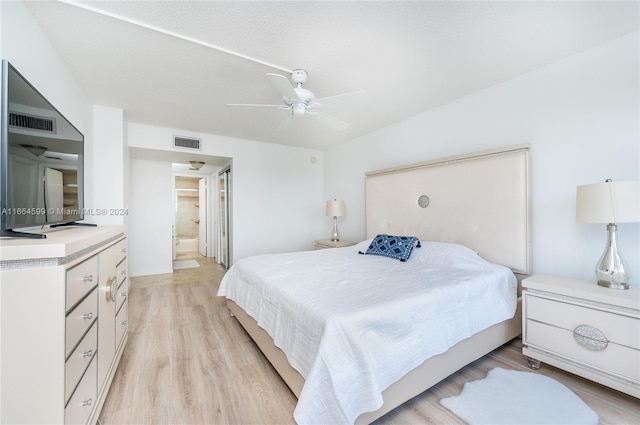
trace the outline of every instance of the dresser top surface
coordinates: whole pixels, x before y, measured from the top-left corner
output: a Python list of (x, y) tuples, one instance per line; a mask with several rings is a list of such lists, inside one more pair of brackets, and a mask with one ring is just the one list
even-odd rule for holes
[(89, 248), (116, 237), (125, 233), (126, 227), (121, 225), (99, 225), (95, 227), (89, 226), (46, 228), (41, 230), (35, 230), (30, 233), (37, 233), (46, 234), (47, 239), (9, 238), (0, 238), (0, 261), (15, 261), (36, 259), (59, 258), (68, 257), (76, 253)]

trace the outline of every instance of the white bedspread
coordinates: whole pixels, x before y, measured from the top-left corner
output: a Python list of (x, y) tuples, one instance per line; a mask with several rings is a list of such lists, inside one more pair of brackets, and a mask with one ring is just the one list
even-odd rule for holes
[(516, 307), (516, 279), (508, 268), (486, 262), (476, 255), (456, 262), (457, 268), (415, 261), (402, 262), (384, 257), (357, 254), (358, 250), (366, 250), (366, 243), (352, 247), (251, 257), (237, 262), (223, 278), (218, 294), (234, 301), (258, 322), (285, 353), (291, 365), (306, 379), (293, 416), (298, 424), (352, 424), (361, 413), (377, 410), (382, 404), (382, 391), (430, 357), (442, 353), (458, 342), (494, 324), (513, 317)]

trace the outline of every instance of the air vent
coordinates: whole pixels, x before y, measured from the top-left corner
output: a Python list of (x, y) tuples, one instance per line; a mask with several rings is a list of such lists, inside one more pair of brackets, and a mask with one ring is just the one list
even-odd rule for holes
[(34, 116), (26, 114), (10, 112), (9, 115), (9, 125), (15, 127), (50, 133), (55, 133), (55, 119), (51, 118)]
[(201, 150), (201, 139), (183, 137), (181, 136), (173, 136), (173, 147), (177, 148), (195, 150)]

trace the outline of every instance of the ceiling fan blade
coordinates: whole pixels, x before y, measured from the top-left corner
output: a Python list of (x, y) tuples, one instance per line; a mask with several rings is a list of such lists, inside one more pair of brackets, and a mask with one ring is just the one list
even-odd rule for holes
[(294, 115), (295, 114), (291, 113), (287, 115), (280, 121), (280, 122), (276, 128), (276, 131), (284, 131), (290, 128), (292, 124), (294, 116)]
[(288, 78), (284, 76), (279, 74), (267, 73), (266, 75), (275, 87), (280, 91), (284, 98), (288, 101), (292, 101), (297, 99), (297, 95), (295, 91)]
[(285, 105), (279, 105), (261, 104), (226, 104), (226, 106), (238, 106), (257, 107), (272, 107), (284, 109), (288, 109), (289, 107)]
[(314, 112), (309, 112), (305, 115), (320, 122), (336, 130), (341, 131), (346, 129), (349, 125), (349, 124), (329, 114), (325, 113), (321, 111), (312, 111)]
[(367, 97), (367, 93), (361, 90), (322, 98), (315, 99), (310, 103), (309, 107), (316, 108), (320, 107), (320, 106), (324, 107), (345, 106), (354, 105), (364, 101)]

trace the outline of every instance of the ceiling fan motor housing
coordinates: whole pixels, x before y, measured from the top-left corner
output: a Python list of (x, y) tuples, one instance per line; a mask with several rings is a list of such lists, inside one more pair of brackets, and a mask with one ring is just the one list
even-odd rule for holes
[(307, 82), (308, 78), (308, 74), (305, 70), (301, 69), (294, 69), (292, 73), (291, 78), (294, 83), (299, 84), (303, 84)]
[(301, 87), (295, 87), (294, 90), (297, 96), (298, 100), (307, 103), (310, 101), (315, 99), (315, 95), (309, 90), (305, 89)]

